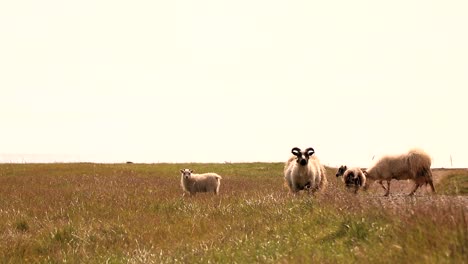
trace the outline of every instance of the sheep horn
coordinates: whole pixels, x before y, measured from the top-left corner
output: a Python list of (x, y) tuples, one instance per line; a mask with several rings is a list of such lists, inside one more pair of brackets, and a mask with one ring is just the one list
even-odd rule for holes
[(312, 156), (315, 152), (313, 148), (312, 147), (308, 147), (310, 148), (307, 148), (305, 152), (306, 152), (308, 156)]
[(301, 155), (301, 150), (299, 148), (295, 147), (294, 147), (291, 152), (292, 152), (293, 155), (297, 156)]

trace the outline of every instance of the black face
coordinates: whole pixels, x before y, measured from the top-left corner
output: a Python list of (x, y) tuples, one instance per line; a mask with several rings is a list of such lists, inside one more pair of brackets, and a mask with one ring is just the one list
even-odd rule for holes
[(294, 154), (297, 158), (297, 162), (302, 166), (306, 166), (311, 155), (312, 156), (315, 152), (313, 148), (307, 148), (306, 150), (302, 151), (298, 148), (293, 148), (292, 150), (293, 156)]
[(357, 186), (361, 186), (361, 182), (360, 178), (355, 175), (354, 173), (350, 172), (350, 173), (346, 175), (345, 179), (345, 183), (347, 187)]
[(343, 176), (346, 170), (347, 170), (347, 166), (341, 165), (336, 174), (336, 178), (337, 177)]

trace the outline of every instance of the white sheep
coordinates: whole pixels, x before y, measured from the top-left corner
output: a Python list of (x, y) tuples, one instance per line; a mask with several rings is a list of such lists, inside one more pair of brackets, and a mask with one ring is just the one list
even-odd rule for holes
[(343, 176), (343, 180), (345, 184), (345, 186), (349, 188), (353, 187), (354, 189), (354, 193), (357, 193), (358, 189), (362, 187), (366, 188), (367, 187), (366, 182), (366, 177), (362, 169), (358, 167), (347, 168), (347, 166), (343, 165), (338, 170), (336, 174), (336, 178), (337, 177)]
[(314, 192), (325, 189), (327, 182), (326, 174), (324, 166), (320, 164), (319, 159), (314, 154), (315, 152), (313, 148), (308, 148), (303, 151), (296, 147), (291, 150), (293, 156), (286, 163), (284, 169), (284, 178), (291, 192), (296, 193), (302, 190), (307, 190), (310, 192)]
[[(382, 186), (386, 191), (385, 196), (388, 196), (390, 192), (390, 183), (391, 179), (404, 180), (408, 179), (414, 181), (415, 185), (409, 195), (414, 195), (417, 189), (424, 184), (429, 184), (433, 192), (435, 192), (432, 176), (431, 167), (431, 157), (423, 151), (416, 149), (411, 149), (408, 153), (395, 156), (386, 156), (380, 159), (375, 165), (368, 169), (364, 173), (367, 179), (370, 181), (378, 180)], [(387, 181), (387, 188), (383, 186), (382, 181)]]
[(190, 195), (194, 195), (198, 192), (213, 192), (217, 195), (219, 194), (220, 182), (222, 178), (221, 176), (215, 173), (193, 174), (193, 170), (189, 169), (181, 169), (181, 186), (183, 190), (185, 195), (186, 192), (190, 193)]

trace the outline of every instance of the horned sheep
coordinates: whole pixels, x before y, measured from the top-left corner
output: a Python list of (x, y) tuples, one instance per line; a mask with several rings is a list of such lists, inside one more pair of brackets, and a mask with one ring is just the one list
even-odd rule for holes
[(192, 169), (181, 169), (181, 186), (183, 190), (185, 196), (185, 193), (190, 193), (191, 196), (196, 194), (198, 192), (213, 192), (217, 195), (219, 194), (220, 182), (222, 178), (221, 176), (215, 173), (194, 174)]
[(336, 174), (336, 178), (337, 177), (343, 176), (343, 180), (345, 184), (346, 187), (350, 188), (354, 188), (354, 193), (357, 193), (358, 189), (363, 187), (367, 189), (366, 181), (366, 177), (362, 169), (358, 167), (355, 167), (347, 168), (347, 166), (343, 165), (338, 170)]
[(296, 193), (302, 190), (306, 190), (313, 193), (324, 189), (327, 184), (326, 172), (324, 166), (320, 164), (320, 162), (316, 155), (314, 155), (315, 152), (313, 148), (308, 148), (303, 151), (296, 147), (291, 150), (293, 156), (289, 158), (284, 167), (284, 178), (291, 192)]
[[(435, 192), (431, 169), (431, 157), (423, 151), (416, 149), (411, 149), (408, 153), (395, 156), (384, 156), (373, 166), (367, 169), (364, 173), (368, 181), (372, 181), (377, 180), (386, 190), (385, 196), (388, 196), (390, 192), (390, 182), (392, 179), (401, 180), (412, 180), (415, 184), (413, 190), (408, 194), (413, 196), (417, 189), (424, 184), (429, 184), (433, 192)], [(383, 186), (382, 181), (387, 181), (387, 189)]]

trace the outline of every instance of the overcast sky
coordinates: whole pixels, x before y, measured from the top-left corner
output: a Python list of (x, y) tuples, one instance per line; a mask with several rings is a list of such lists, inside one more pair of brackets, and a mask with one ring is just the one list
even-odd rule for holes
[(468, 4), (467, 0), (453, 1), (362, 1), (218, 1), (90, 1), (0, 1), (0, 162), (53, 162), (76, 161), (113, 162), (196, 162), (285, 161), (290, 155), (291, 147), (314, 147), (323, 164), (334, 166), (346, 164), (367, 167), (375, 156), (403, 152), (414, 147), (422, 148), (432, 156), (434, 167), (451, 167), (450, 156), (454, 167), (468, 167), (467, 115), (468, 83)]

